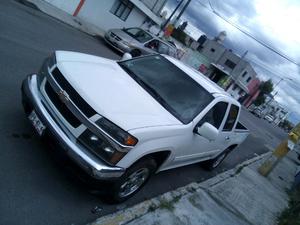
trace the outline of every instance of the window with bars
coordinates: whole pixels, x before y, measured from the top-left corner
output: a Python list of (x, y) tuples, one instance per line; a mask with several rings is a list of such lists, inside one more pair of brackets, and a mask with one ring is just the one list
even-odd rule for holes
[(126, 21), (126, 20), (128, 17), (134, 6), (129, 0), (116, 0), (113, 5), (110, 11), (113, 14), (121, 19), (121, 20)]

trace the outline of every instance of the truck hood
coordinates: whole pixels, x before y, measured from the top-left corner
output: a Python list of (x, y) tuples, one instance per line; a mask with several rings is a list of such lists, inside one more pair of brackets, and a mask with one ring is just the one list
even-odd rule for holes
[(74, 52), (56, 51), (57, 65), (61, 72), (69, 82), (86, 102), (98, 113), (111, 121), (125, 130), (130, 130), (145, 127), (162, 126), (177, 125), (182, 123), (178, 120), (161, 105), (120, 67), (116, 61), (94, 56)]

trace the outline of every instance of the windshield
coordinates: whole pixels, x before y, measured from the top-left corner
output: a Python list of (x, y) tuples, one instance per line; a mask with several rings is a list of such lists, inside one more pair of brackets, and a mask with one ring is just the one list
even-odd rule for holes
[(138, 41), (142, 43), (144, 43), (152, 39), (152, 36), (143, 30), (138, 28), (130, 28), (123, 30), (129, 35)]
[(153, 55), (121, 62), (119, 64), (122, 68), (166, 109), (184, 124), (191, 122), (212, 100), (213, 96), (188, 75), (172, 63), (162, 56), (158, 55)]

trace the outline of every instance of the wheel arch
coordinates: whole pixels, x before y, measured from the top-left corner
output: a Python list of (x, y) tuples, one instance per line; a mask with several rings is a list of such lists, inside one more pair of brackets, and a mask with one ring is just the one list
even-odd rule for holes
[(226, 152), (229, 153), (235, 149), (238, 145), (239, 144), (233, 144), (231, 145), (227, 148)]
[(136, 160), (133, 164), (137, 163), (138, 161), (143, 160), (147, 158), (151, 158), (154, 159), (157, 165), (157, 170), (162, 166), (164, 162), (166, 162), (169, 157), (170, 157), (171, 153), (171, 151), (169, 150), (163, 150), (161, 151), (149, 153)]

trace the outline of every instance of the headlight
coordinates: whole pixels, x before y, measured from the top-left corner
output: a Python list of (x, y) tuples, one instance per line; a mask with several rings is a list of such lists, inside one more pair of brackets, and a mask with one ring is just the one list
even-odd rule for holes
[[(79, 136), (78, 141), (96, 155), (108, 163), (114, 165), (118, 163), (128, 152), (128, 148), (124, 147), (123, 151), (107, 141), (104, 137), (99, 137), (88, 129)], [(138, 140), (127, 132), (103, 117), (95, 123), (110, 136), (122, 145), (127, 146), (133, 146), (137, 144)]]
[(88, 149), (103, 160), (110, 164), (114, 165), (118, 163), (126, 154), (126, 152), (120, 152), (113, 148), (111, 145), (101, 138), (97, 137), (94, 133), (87, 129), (84, 133), (80, 135), (78, 139), (79, 143), (86, 147)]
[(127, 132), (122, 129), (113, 123), (103, 117), (97, 121), (96, 124), (102, 129), (106, 132), (113, 138), (123, 145), (130, 146), (134, 146), (137, 144), (138, 140)]

